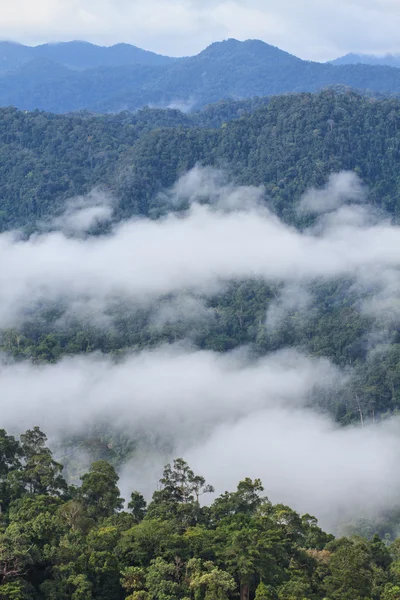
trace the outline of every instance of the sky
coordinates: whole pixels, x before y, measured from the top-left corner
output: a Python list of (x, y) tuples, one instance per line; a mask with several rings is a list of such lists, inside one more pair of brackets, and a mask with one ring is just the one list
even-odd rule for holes
[(400, 0), (294, 0), (35, 0), (0, 0), (0, 39), (12, 40), (31, 45), (53, 41), (85, 40), (102, 45), (110, 45), (120, 42), (130, 43), (156, 52), (173, 56), (184, 56), (196, 54), (213, 42), (233, 37), (242, 40), (253, 38), (261, 39), (305, 59), (322, 61), (329, 60), (350, 52), (380, 54), (400, 52), (400, 39), (398, 35), (398, 24), (400, 20)]

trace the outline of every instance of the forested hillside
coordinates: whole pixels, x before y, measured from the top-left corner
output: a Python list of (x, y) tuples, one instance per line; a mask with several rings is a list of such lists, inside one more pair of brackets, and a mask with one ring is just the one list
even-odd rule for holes
[[(394, 100), (373, 101), (351, 93), (325, 92), (319, 95), (298, 95), (274, 98), (260, 108), (258, 103), (221, 103), (189, 116), (176, 111), (145, 110), (133, 115), (125, 113), (115, 116), (92, 117), (86, 114), (57, 116), (39, 112), (25, 113), (10, 109), (2, 109), (0, 124), (0, 216), (3, 231), (22, 226), (26, 235), (51, 225), (51, 221), (62, 213), (64, 200), (99, 187), (107, 190), (114, 198), (113, 210), (116, 221), (138, 215), (155, 219), (172, 210), (181, 210), (186, 207), (171, 204), (164, 191), (196, 164), (222, 168), (235, 185), (265, 186), (264, 202), (287, 223), (301, 228), (310, 223), (309, 217), (296, 213), (296, 206), (302, 194), (312, 186), (322, 186), (333, 171), (350, 170), (358, 173), (369, 189), (368, 204), (387, 210), (396, 223), (400, 208), (399, 199), (400, 103)], [(352, 280), (339, 278), (311, 282), (312, 309), (301, 313), (295, 305), (273, 331), (266, 328), (265, 315), (282, 291), (283, 282), (278, 278), (274, 283), (251, 278), (231, 282), (224, 290), (207, 297), (206, 306), (216, 317), (194, 323), (183, 316), (177, 321), (166, 320), (161, 326), (154, 323), (154, 305), (130, 307), (122, 305), (113, 309), (113, 327), (109, 329), (82, 322), (78, 316), (69, 317), (67, 328), (58, 326), (67, 308), (62, 302), (36, 314), (29, 314), (20, 325), (3, 331), (2, 348), (17, 359), (54, 362), (64, 355), (100, 350), (107, 353), (152, 347), (190, 337), (199, 348), (221, 352), (250, 344), (259, 356), (288, 347), (301, 349), (313, 356), (326, 357), (342, 368), (352, 367), (355, 374), (349, 387), (340, 394), (334, 392), (318, 403), (343, 423), (364, 419), (392, 413), (399, 408), (399, 331), (397, 322), (387, 322), (383, 314), (379, 328), (385, 340), (384, 353), (371, 353), (371, 330), (376, 327), (375, 318), (361, 309), (359, 293), (354, 289)]]
[(354, 93), (324, 92), (318, 95), (305, 94), (277, 97), (263, 103), (262, 99), (247, 102), (221, 102), (197, 113), (186, 115), (176, 110), (145, 110), (133, 115), (127, 112), (115, 116), (55, 115), (38, 112), (26, 113), (9, 108), (1, 110), (0, 131), (0, 208), (2, 230), (23, 226), (31, 226), (39, 219), (56, 214), (59, 202), (77, 194), (87, 193), (94, 186), (105, 185), (119, 197), (118, 216), (158, 214), (163, 208), (158, 192), (173, 184), (179, 175), (198, 164), (224, 168), (238, 185), (266, 185), (266, 197), (277, 212), (290, 222), (294, 219), (292, 206), (309, 187), (323, 185), (330, 173), (348, 169), (356, 171), (369, 187), (369, 200), (397, 216), (399, 209), (399, 173), (400, 105), (398, 101), (365, 99)]
[(326, 599), (339, 600), (391, 600), (397, 598), (400, 588), (399, 571), (400, 553), (398, 539), (389, 547), (376, 535), (369, 541), (359, 537), (335, 539), (320, 529), (315, 518), (307, 514), (302, 516), (283, 504), (272, 504), (264, 494), (261, 481), (247, 478), (239, 483), (236, 490), (223, 493), (208, 506), (202, 506), (199, 500), (214, 490), (201, 475), (196, 475), (184, 460), (178, 459), (167, 465), (149, 504), (138, 491), (132, 491), (125, 511), (118, 486), (118, 476), (113, 467), (104, 460), (94, 462), (77, 487), (68, 485), (62, 474), (62, 466), (56, 462), (46, 444), (46, 437), (38, 428), (24, 432), (19, 441), (0, 429), (0, 598), (7, 600), (124, 600), (226, 600), (254, 598), (258, 600)]
[[(256, 96), (267, 96), (286, 93), (315, 92), (330, 86), (342, 85), (365, 91), (370, 94), (400, 94), (400, 71), (395, 67), (358, 64), (337, 65), (305, 61), (258, 40), (239, 41), (231, 39), (213, 44), (195, 56), (172, 60), (133, 48), (116, 47), (104, 49), (88, 46), (78, 50), (79, 59), (74, 45), (58, 45), (28, 50), (33, 60), (22, 60), (25, 50), (19, 47), (11, 49), (21, 64), (13, 70), (4, 72), (0, 80), (0, 106), (14, 106), (23, 110), (38, 109), (61, 113), (85, 109), (97, 113), (113, 113), (125, 110), (135, 110), (147, 106), (167, 107), (176, 106), (189, 110), (198, 109), (222, 99), (247, 99)], [(83, 68), (87, 56), (86, 64), (94, 68)]]

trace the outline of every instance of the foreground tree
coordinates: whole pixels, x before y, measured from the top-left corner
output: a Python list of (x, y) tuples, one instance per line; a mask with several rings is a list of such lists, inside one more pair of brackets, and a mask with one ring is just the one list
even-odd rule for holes
[(67, 483), (61, 474), (63, 469), (62, 465), (57, 462), (53, 459), (51, 450), (46, 445), (47, 437), (37, 426), (21, 435), (21, 447), (23, 459), (23, 467), (20, 479), (25, 489), (31, 494), (48, 494), (60, 496), (66, 492), (67, 488)]
[(161, 489), (154, 492), (151, 503), (149, 505), (147, 513), (147, 518), (175, 518), (177, 524), (179, 524), (183, 527), (196, 524), (202, 518), (202, 511), (200, 505), (200, 497), (205, 494), (214, 492), (214, 488), (206, 482), (202, 476), (196, 475), (194, 473), (183, 459), (179, 458), (174, 461), (173, 465), (168, 464), (164, 469), (163, 476), (160, 480)]
[(98, 519), (108, 517), (112, 515), (117, 511), (122, 509), (124, 500), (120, 496), (120, 491), (117, 485), (119, 478), (113, 466), (103, 460), (95, 462), (91, 466), (89, 472), (81, 477), (82, 483), (79, 492), (79, 497), (86, 508), (88, 516)]
[(208, 507), (200, 508), (200, 495), (210, 489), (202, 477), (196, 476), (182, 458), (166, 468), (161, 485), (147, 511), (143, 496), (137, 492), (132, 493), (128, 511), (123, 511), (116, 470), (105, 461), (96, 461), (82, 478), (82, 487), (61, 489), (58, 466), (48, 467), (53, 459), (41, 430), (35, 429), (24, 434), (21, 445), (3, 431), (0, 437), (2, 443), (3, 513), (0, 520), (0, 600), (239, 600), (399, 600), (400, 576), (400, 542), (396, 541), (389, 546), (376, 536), (370, 540), (354, 537), (335, 540), (319, 528), (316, 519), (307, 514), (302, 517), (288, 506), (268, 502), (259, 480), (246, 479), (239, 483), (236, 491), (224, 493)]

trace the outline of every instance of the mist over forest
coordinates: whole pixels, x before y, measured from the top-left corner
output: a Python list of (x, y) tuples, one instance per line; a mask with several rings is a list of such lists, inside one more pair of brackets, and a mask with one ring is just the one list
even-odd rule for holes
[[(400, 100), (339, 88), (317, 92), (221, 101), (202, 109), (152, 108), (114, 114), (28, 112), (12, 107), (0, 107), (0, 600), (10, 600), (306, 600), (391, 600), (399, 597), (400, 458)], [(156, 69), (170, 64), (159, 57)]]

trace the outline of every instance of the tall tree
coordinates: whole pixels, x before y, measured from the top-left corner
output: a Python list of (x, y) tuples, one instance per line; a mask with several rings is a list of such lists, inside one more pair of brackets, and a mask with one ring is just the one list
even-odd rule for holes
[(66, 492), (67, 486), (65, 479), (61, 475), (63, 469), (62, 465), (53, 459), (51, 450), (46, 446), (47, 438), (37, 425), (31, 430), (26, 431), (21, 437), (21, 445), (23, 461), (23, 466), (21, 476), (21, 480), (28, 493), (33, 494), (41, 494), (60, 495)]
[(21, 490), (18, 480), (15, 476), (21, 466), (22, 449), (18, 441), (12, 436), (8, 435), (4, 429), (0, 429), (0, 515), (6, 511), (11, 500), (16, 497)]
[(79, 491), (79, 496), (86, 508), (89, 516), (96, 518), (102, 518), (110, 516), (123, 507), (124, 499), (120, 497), (120, 491), (117, 485), (119, 478), (113, 466), (103, 460), (92, 463), (88, 473), (81, 477), (82, 484)]

